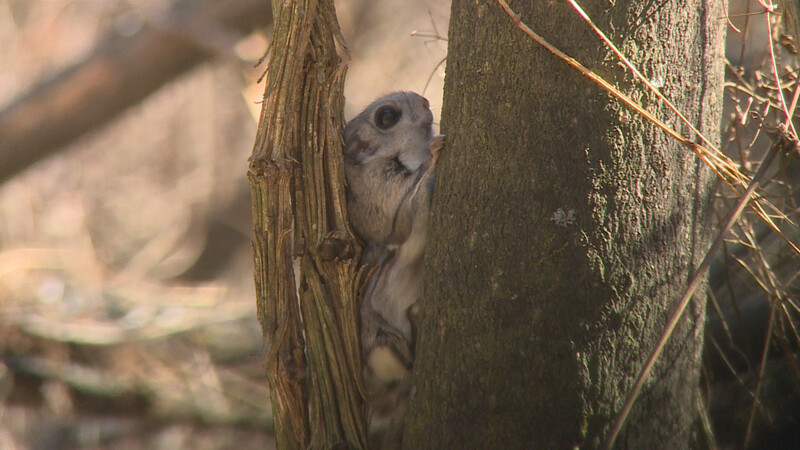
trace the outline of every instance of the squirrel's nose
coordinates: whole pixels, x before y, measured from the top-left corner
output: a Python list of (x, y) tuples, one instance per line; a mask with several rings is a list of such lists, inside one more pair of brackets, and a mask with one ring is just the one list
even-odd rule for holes
[(428, 109), (429, 109), (430, 105), (429, 101), (425, 98), (424, 97), (420, 97), (420, 102), (423, 108)]

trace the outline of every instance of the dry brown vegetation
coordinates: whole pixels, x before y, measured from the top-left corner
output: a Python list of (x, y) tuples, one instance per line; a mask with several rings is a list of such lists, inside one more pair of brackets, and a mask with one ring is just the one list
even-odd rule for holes
[[(216, 58), (179, 77), (101, 129), (96, 130), (1, 185), (0, 194), (0, 448), (108, 447), (119, 448), (268, 448), (272, 446), (271, 415), (262, 358), (264, 347), (255, 312), (250, 241), (252, 225), (246, 174), (263, 86), (255, 84), (265, 67), (253, 67), (266, 50), (269, 28), (240, 38), (229, 47), (210, 36), (188, 36), (198, 45), (212, 48)], [(0, 13), (0, 111), (30, 89), (84, 58), (106, 39), (134, 36), (144, 26), (170, 27), (163, 19), (176, 0), (131, 1), (117, 0), (39, 2), (1, 0)], [(421, 2), (344, 2), (336, 4), (353, 60), (349, 72), (348, 115), (388, 90), (405, 89), (421, 90), (443, 55), (447, 44), (409, 35), (415, 30), (433, 31), (432, 21), (446, 35), (447, 3), (428, 10)], [(435, 108), (440, 108), (442, 70), (436, 71), (427, 94)]]
[[(250, 207), (246, 173), (263, 86), (254, 83), (264, 69), (252, 67), (266, 49), (269, 29), (242, 37), (228, 49), (213, 45), (219, 57), (186, 73), (107, 125), (0, 185), (0, 448), (108, 447), (201, 448), (237, 447), (268, 448), (272, 445), (270, 409), (263, 368), (263, 346), (253, 296)], [(763, 192), (786, 217), (776, 219), (784, 240), (751, 211), (743, 215), (711, 270), (711, 299), (705, 361), (705, 399), (697, 409), (707, 427), (704, 437), (707, 443), (739, 447), (748, 438), (753, 445), (779, 446), (800, 440), (800, 401), (798, 258), (786, 241), (798, 243), (799, 156), (789, 154), (774, 166)], [(87, 54), (108, 35), (134, 35), (143, 23), (155, 23), (174, 1), (164, 0), (29, 1), (0, 0), (0, 108)], [(424, 34), (446, 35), (450, 2), (346, 1), (336, 3), (351, 58), (346, 88), (347, 118), (380, 94), (399, 89), (423, 90), (432, 74), (426, 93), (438, 118), (446, 42)], [(752, 175), (786, 115), (776, 88), (763, 7), (756, 0), (731, 2), (723, 149), (745, 175)], [(799, 89), (797, 55), (789, 51), (799, 42), (781, 34), (777, 15), (773, 34), (778, 72), (786, 103), (796, 102)], [(730, 190), (719, 189), (718, 214), (722, 219), (736, 200)]]

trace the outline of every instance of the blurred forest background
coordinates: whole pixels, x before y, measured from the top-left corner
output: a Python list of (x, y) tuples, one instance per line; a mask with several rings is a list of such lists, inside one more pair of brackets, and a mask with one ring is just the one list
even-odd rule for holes
[[(256, 83), (267, 65), (256, 65), (269, 45), (271, 15), (267, 0), (0, 0), (0, 162), (0, 240), (0, 448), (270, 448), (272, 424), (262, 358), (264, 347), (256, 318), (252, 274), (250, 198), (246, 176), (264, 85)], [(745, 219), (711, 273), (714, 307), (710, 307), (703, 404), (697, 407), (713, 443), (738, 447), (749, 422), (755, 422), (756, 444), (800, 442), (800, 374), (797, 355), (797, 260), (786, 256), (786, 244)], [(351, 118), (376, 97), (395, 90), (414, 90), (429, 98), (436, 121), (440, 117), (449, 1), (343, 0), (335, 2), (350, 56), (346, 90), (346, 117)], [(729, 33), (725, 123), (720, 124), (726, 151), (750, 174), (770, 141), (761, 131), (776, 93), (768, 88), (771, 65), (764, 14), (756, 0), (731, 1)], [(797, 221), (797, 161), (772, 175), (785, 212)], [(42, 160), (19, 172), (8, 154), (28, 148), (18, 142), (46, 142), (47, 135), (66, 136), (81, 127), (89, 131), (38, 148)], [(110, 77), (102, 70), (83, 71), (97, 54), (106, 57), (133, 55), (119, 70), (138, 70), (134, 78)], [(796, 57), (775, 30), (775, 42), (784, 42), (779, 66), (789, 93), (797, 91)], [(247, 15), (247, 25), (235, 26), (215, 20), (215, 2)], [(134, 97), (119, 115), (103, 108), (104, 97), (92, 94), (100, 85), (111, 98)], [(776, 275), (789, 302), (778, 305), (763, 279)], [(13, 140), (21, 124), (37, 123), (30, 141)], [(183, 57), (169, 51), (196, 53), (179, 71), (168, 64)], [(720, 191), (719, 208), (721, 217), (733, 202)], [(44, 88), (59, 89), (42, 96), (51, 103), (28, 94)], [(80, 104), (91, 121), (71, 108)], [(770, 333), (783, 337), (764, 343)], [(788, 312), (775, 317), (776, 305)]]
[[(270, 406), (263, 366), (264, 346), (256, 316), (252, 270), (250, 193), (246, 176), (264, 85), (256, 83), (267, 64), (254, 67), (268, 47), (271, 18), (268, 1), (164, 0), (0, 0), (0, 121), (28, 91), (43, 83), (57, 84), (71, 66), (82, 63), (112, 40), (119, 50), (152, 30), (201, 50), (208, 57), (102, 127), (95, 128), (65, 147), (52, 146), (52, 155), (0, 185), (0, 448), (267, 448), (272, 447)], [(450, 2), (345, 0), (336, 4), (351, 55), (347, 94), (349, 118), (378, 96), (400, 88), (421, 92), (432, 74), (427, 94), (439, 116), (445, 42), (410, 33), (446, 34)], [(185, 26), (192, 14), (202, 15), (217, 2), (259, 17), (260, 26), (250, 32), (211, 22), (198, 30)], [(81, 98), (90, 87), (107, 81), (91, 74), (50, 97)], [(0, 151), (7, 152), (11, 146), (0, 125)], [(35, 134), (45, 134), (58, 127), (48, 121)], [(146, 67), (140, 78), (165, 69), (161, 66)], [(121, 96), (129, 86), (119, 85), (111, 91)], [(66, 121), (74, 110), (57, 111)]]

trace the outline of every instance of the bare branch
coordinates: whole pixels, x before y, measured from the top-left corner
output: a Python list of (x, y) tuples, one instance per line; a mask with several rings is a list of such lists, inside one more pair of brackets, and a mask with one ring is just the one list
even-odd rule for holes
[(112, 34), (103, 39), (85, 59), (55, 75), (49, 80), (38, 85), (0, 112), (0, 183), (48, 156), (87, 133), (109, 122), (122, 112), (140, 101), (180, 74), (213, 57), (218, 51), (220, 42), (211, 40), (206, 36), (227, 36), (249, 32), (269, 24), (271, 19), (268, 8), (262, 0), (234, 0), (223, 2), (212, 0), (181, 0), (172, 9), (167, 17), (157, 23), (146, 23), (138, 33), (129, 37)]

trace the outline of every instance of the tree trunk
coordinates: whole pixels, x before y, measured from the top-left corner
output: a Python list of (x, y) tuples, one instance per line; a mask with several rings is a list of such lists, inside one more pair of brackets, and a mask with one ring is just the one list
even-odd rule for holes
[[(524, 35), (496, 3), (453, 0), (442, 125), (447, 141), (439, 166), (433, 202), (415, 368), (416, 390), (412, 397), (404, 444), (409, 448), (594, 448), (601, 445), (669, 316), (708, 247), (713, 178), (693, 154)], [(721, 109), (724, 18), (721, 2), (701, 0), (662, 3), (622, 1), (586, 4), (588, 14), (635, 64), (662, 92), (712, 141), (718, 140)], [(647, 381), (617, 441), (620, 448), (686, 448), (696, 416), (696, 392), (702, 346), (705, 288), (699, 289)], [(642, 85), (633, 82), (612, 54), (566, 2), (513, 2), (523, 21), (547, 40), (626, 92), (676, 129), (686, 131)]]
[(336, 48), (343, 45), (332, 0), (272, 0), (274, 26), (270, 60), (266, 78), (264, 102), (248, 173), (251, 189), (254, 223), (254, 273), (258, 316), (268, 345), (265, 364), (272, 400), (276, 445), (278, 449), (363, 448), (367, 445), (366, 412), (360, 383), (361, 361), (358, 332), (358, 309), (357, 295), (365, 274), (357, 268), (360, 248), (346, 221), (342, 145), (344, 64)]

